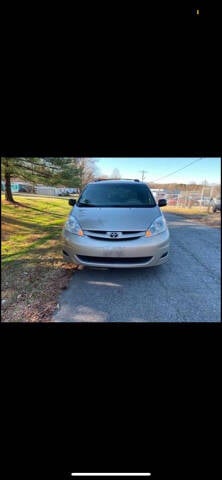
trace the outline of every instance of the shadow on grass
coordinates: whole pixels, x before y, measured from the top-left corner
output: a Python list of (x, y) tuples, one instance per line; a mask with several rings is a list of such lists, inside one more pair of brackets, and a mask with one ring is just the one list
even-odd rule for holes
[(9, 205), (19, 206), (25, 208), (36, 211), (52, 216), (57, 217), (61, 217), (65, 216), (63, 214), (59, 214), (53, 213), (52, 212), (43, 210), (33, 207), (27, 205), (19, 202), (12, 202), (14, 203), (9, 203)]
[(33, 219), (33, 222), (28, 222), (21, 220), (12, 218), (4, 214), (2, 214), (2, 224), (4, 221), (4, 223), (13, 225), (17, 226), (18, 225), (23, 227), (27, 229), (32, 229), (32, 231), (36, 232), (53, 230), (59, 228), (61, 228), (61, 226), (56, 224), (57, 225), (50, 225), (52, 224), (47, 225), (35, 224)]
[(44, 236), (44, 237), (37, 240), (27, 247), (23, 249), (22, 250), (20, 246), (20, 251), (15, 253), (9, 254), (2, 254), (2, 265), (5, 265), (17, 258), (23, 257), (26, 254), (32, 253), (33, 259), (38, 256), (42, 254), (43, 255), (48, 251), (52, 252), (56, 247), (49, 247), (51, 246), (44, 248), (44, 247), (40, 249), (36, 248), (37, 247), (42, 245), (49, 240), (55, 240), (59, 239), (59, 235), (55, 236), (54, 231), (52, 234)]
[(48, 215), (56, 217), (64, 217), (64, 215), (63, 214), (59, 214), (53, 213), (49, 211), (46, 211), (38, 209), (34, 207), (32, 207), (25, 205), (19, 204), (22, 206), (28, 209), (34, 210)]

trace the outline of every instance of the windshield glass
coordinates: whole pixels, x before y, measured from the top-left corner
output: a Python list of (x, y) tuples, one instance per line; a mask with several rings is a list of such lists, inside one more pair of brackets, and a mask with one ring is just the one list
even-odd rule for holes
[(99, 207), (155, 207), (156, 203), (149, 189), (146, 185), (137, 183), (127, 184), (101, 184), (97, 184), (89, 184), (83, 191), (78, 201), (78, 206)]

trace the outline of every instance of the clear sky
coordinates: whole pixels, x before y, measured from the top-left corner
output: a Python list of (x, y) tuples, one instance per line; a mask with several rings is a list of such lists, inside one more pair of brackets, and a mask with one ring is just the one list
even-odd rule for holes
[[(117, 168), (122, 178), (136, 178), (141, 179), (142, 173), (141, 171), (144, 170), (144, 181), (148, 182), (156, 181), (159, 183), (169, 183), (173, 182), (182, 183), (189, 183), (193, 181), (199, 184), (206, 180), (209, 184), (214, 183), (221, 184), (221, 158), (202, 158), (198, 157), (168, 158), (127, 158), (123, 157), (119, 158), (113, 158), (96, 158), (97, 162), (96, 163), (99, 170), (99, 175), (111, 175), (114, 169)], [(174, 172), (180, 169), (182, 170), (175, 173)]]

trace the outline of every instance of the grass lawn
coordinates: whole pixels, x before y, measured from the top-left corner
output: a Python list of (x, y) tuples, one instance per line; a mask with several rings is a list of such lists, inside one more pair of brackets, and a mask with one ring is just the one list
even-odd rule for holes
[(162, 212), (166, 212), (173, 213), (184, 216), (185, 217), (189, 219), (192, 219), (199, 222), (212, 227), (220, 227), (221, 225), (221, 216), (220, 211), (214, 212), (216, 213), (208, 212), (208, 207), (196, 207), (194, 206), (190, 208), (186, 207), (180, 207), (167, 205), (167, 206), (161, 208)]
[(41, 197), (14, 197), (18, 204), (13, 205), (5, 201), (2, 195), (2, 314), (2, 321), (50, 321), (51, 315), (58, 303), (58, 296), (62, 288), (66, 288), (69, 279), (75, 267), (69, 264), (64, 263), (61, 253), (60, 238), (62, 228), (71, 209), (67, 199)]

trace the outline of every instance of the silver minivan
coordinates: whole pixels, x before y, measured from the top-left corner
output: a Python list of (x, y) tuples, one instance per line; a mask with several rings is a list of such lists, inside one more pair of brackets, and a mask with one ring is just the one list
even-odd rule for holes
[(74, 206), (63, 229), (62, 236), (63, 257), (65, 261), (72, 262), (77, 265), (84, 265), (89, 267), (122, 268), (149, 267), (162, 264), (167, 261), (169, 253), (169, 233), (165, 219), (159, 207), (164, 207), (167, 203), (165, 199), (159, 200), (157, 204), (147, 184), (137, 180), (102, 180), (89, 183), (82, 191), (77, 201), (73, 199), (69, 199), (69, 204)]

